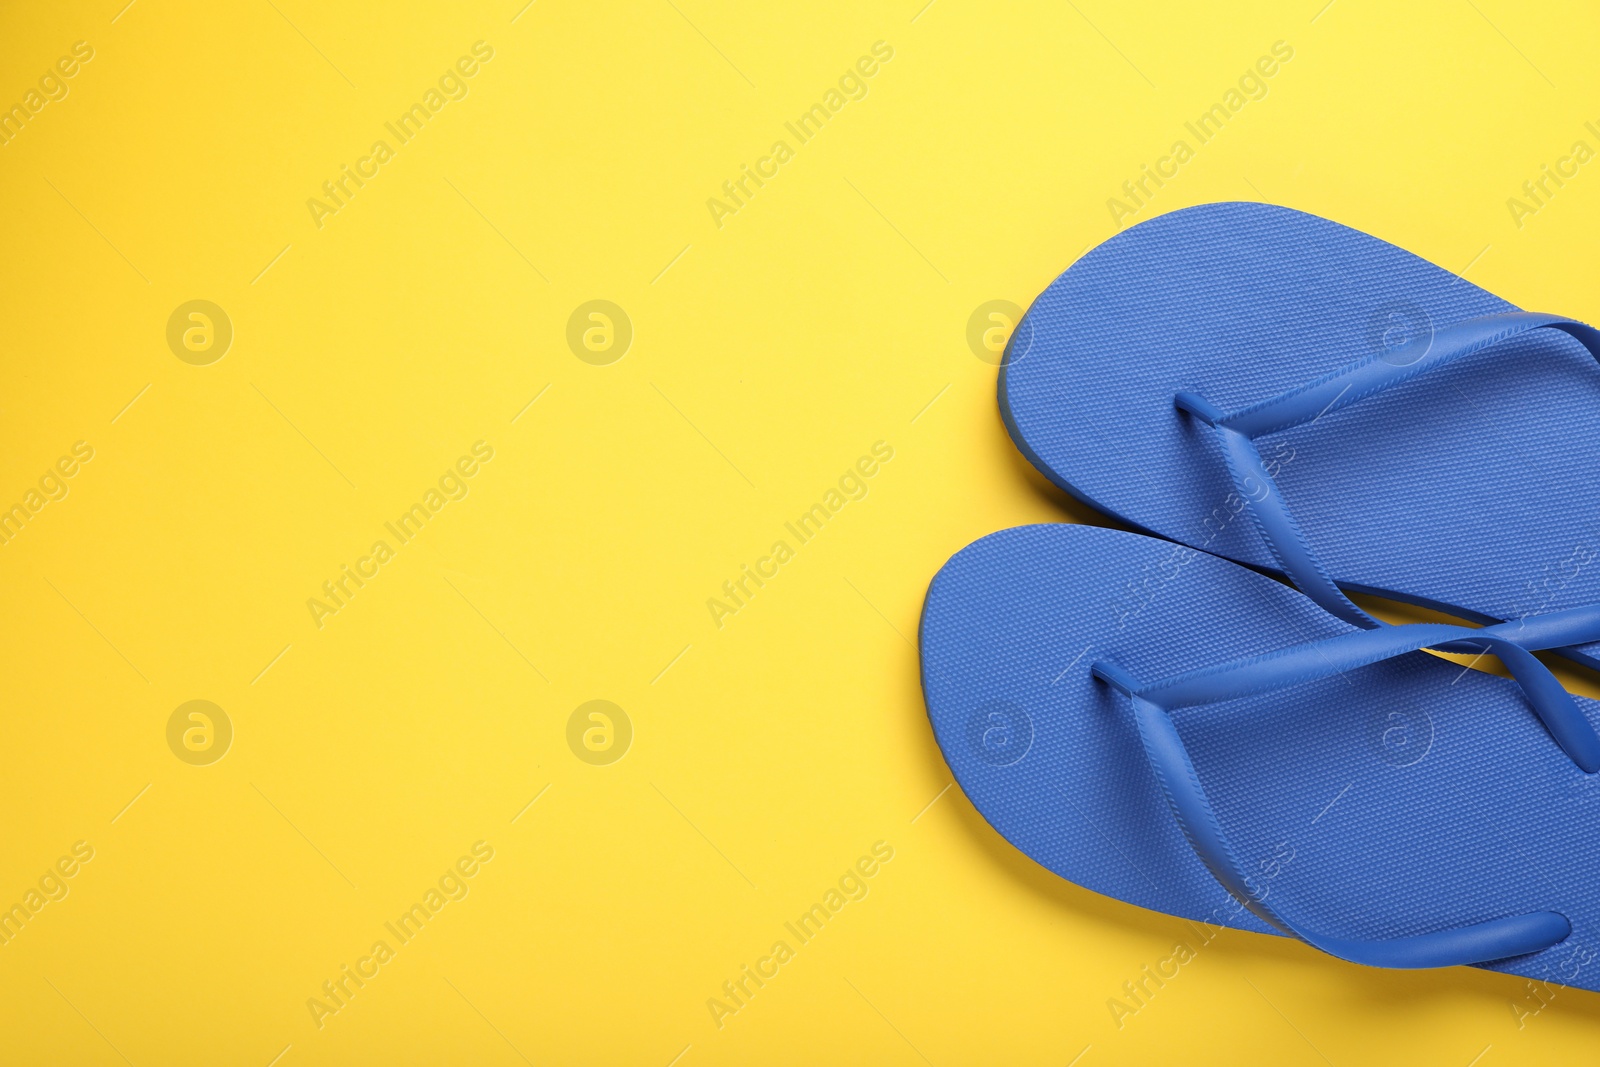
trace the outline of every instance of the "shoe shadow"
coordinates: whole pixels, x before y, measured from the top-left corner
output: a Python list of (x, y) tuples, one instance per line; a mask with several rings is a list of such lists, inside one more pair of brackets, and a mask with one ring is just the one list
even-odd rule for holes
[(997, 438), (996, 449), (1003, 455), (1006, 468), (1005, 474), (1015, 482), (1025, 484), (1041, 499), (1047, 502), (1060, 512), (1065, 521), (1132, 532), (1143, 532), (1084, 503), (1054, 483), (1028, 461), (1014, 445), (997, 410), (992, 425)]

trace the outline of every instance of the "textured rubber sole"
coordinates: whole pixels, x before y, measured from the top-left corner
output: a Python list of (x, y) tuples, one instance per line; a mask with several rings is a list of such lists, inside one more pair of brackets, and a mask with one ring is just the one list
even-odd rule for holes
[[(1031, 462), (1070, 494), (1138, 529), (1272, 571), (1277, 566), (1236, 494), (1209, 430), (1174, 409), (1173, 395), (1190, 389), (1227, 411), (1267, 397), (1448, 323), (1515, 309), (1513, 305), (1398, 247), (1317, 216), (1261, 204), (1223, 203), (1184, 209), (1129, 228), (1086, 254), (1039, 295), (1017, 329), (999, 381), (1000, 406), (1012, 438)], [(1260, 438), (1257, 443), (1313, 549), (1340, 585), (1482, 621), (1511, 619), (1600, 601), (1600, 366), (1574, 339), (1541, 329), (1304, 425)], [(1600, 668), (1600, 645), (1587, 645), (1572, 657)]]
[[(1293, 920), (1334, 936), (1387, 939), (1536, 909), (1558, 911), (1572, 920), (1572, 936), (1549, 950), (1490, 968), (1586, 988), (1600, 986), (1600, 777), (1582, 774), (1546, 733), (1514, 683), (1419, 652), (1293, 689), (1174, 713), (1175, 722), (1231, 841), (1264, 892)], [(1261, 574), (1183, 546), (1109, 529), (1065, 524), (1022, 527), (987, 536), (953, 556), (931, 582), (919, 628), (923, 686), (933, 732), (961, 787), (987, 821), (1019, 849), (1053, 872), (1085, 888), (1141, 907), (1225, 927), (1275, 933), (1229, 897), (1189, 848), (1152, 776), (1126, 698), (1090, 677), (1091, 663), (1106, 658), (1146, 681), (1351, 630), (1297, 592)], [(1586, 716), (1600, 724), (1600, 704), (1577, 697)]]

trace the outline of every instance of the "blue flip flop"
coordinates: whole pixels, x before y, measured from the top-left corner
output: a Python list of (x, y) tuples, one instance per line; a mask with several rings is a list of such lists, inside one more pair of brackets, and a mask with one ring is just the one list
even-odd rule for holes
[[(1014, 332), (999, 378), (1000, 405), (1012, 438), (1031, 462), (1068, 493), (1140, 530), (1285, 575), (1324, 609), (1361, 627), (1378, 625), (1342, 591), (1369, 592), (1483, 622), (1500, 622), (1600, 602), (1600, 331), (1561, 316), (1528, 313), (1399, 247), (1317, 216), (1258, 203), (1220, 203), (1180, 210), (1125, 230), (1089, 252), (1042, 292)], [(1582, 663), (1600, 668), (1600, 643), (1559, 650)]]
[[(1528, 650), (1600, 639), (1600, 609), (1577, 609), (1484, 629), (1429, 623), (1365, 629), (1333, 617), (1305, 596), (1262, 574), (1184, 546), (1110, 529), (1058, 523), (1017, 528), (986, 536), (955, 555), (932, 580), (920, 623), (922, 682), (936, 739), (963, 790), (991, 826), (1044, 867), (1096, 893), (1205, 924), (1292, 936), (1347, 960), (1392, 968), (1467, 964), (1600, 990), (1600, 705), (1568, 694)], [(1511, 669), (1515, 680), (1464, 669), (1420, 650), (1465, 640), (1487, 647)], [(1121, 596), (1131, 584), (1141, 590), (1137, 603)]]

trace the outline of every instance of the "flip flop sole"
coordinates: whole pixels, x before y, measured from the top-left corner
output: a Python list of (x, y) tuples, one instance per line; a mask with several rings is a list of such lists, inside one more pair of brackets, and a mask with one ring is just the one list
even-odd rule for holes
[[(1173, 407), (1175, 393), (1193, 390), (1226, 411), (1245, 406), (1454, 322), (1518, 309), (1456, 275), (1376, 238), (1316, 216), (1261, 204), (1221, 203), (1180, 210), (1123, 231), (1085, 255), (1041, 293), (1019, 325), (999, 381), (1000, 406), (1013, 440), (1034, 465), (1069, 493), (1139, 529), (1272, 571), (1277, 565), (1235, 491), (1212, 433)], [(1538, 330), (1295, 428), (1263, 437), (1256, 442), (1314, 550), (1338, 584), (1482, 621), (1511, 619), (1600, 601), (1600, 367), (1576, 340), (1552, 330)], [(1600, 668), (1600, 643), (1570, 654)]]
[[(1418, 652), (1288, 690), (1172, 713), (1175, 722), (1235, 850), (1282, 913), (1332, 936), (1386, 939), (1543, 908), (1567, 915), (1574, 932), (1554, 948), (1491, 968), (1590, 989), (1600, 985), (1600, 776), (1584, 775), (1555, 745), (1512, 682)], [(964, 792), (994, 829), (1041, 865), (1082, 887), (1138, 906), (1219, 926), (1276, 933), (1226, 895), (1189, 847), (1153, 777), (1126, 699), (1090, 676), (1091, 663), (1109, 659), (1137, 678), (1153, 679), (1350, 631), (1295, 590), (1228, 561), (1137, 534), (1066, 524), (1022, 527), (986, 536), (955, 555), (933, 579), (924, 606), (919, 637), (925, 700), (938, 743)], [(1600, 723), (1600, 704), (1578, 698), (1586, 716)]]

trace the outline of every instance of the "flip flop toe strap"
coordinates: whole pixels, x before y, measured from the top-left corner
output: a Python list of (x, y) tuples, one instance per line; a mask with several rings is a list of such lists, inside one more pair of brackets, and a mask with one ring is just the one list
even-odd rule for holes
[(1407, 343), (1355, 361), (1316, 380), (1232, 412), (1225, 411), (1192, 390), (1177, 393), (1173, 405), (1213, 429), (1236, 490), (1249, 504), (1254, 523), (1278, 564), (1296, 587), (1334, 616), (1366, 629), (1385, 625), (1350, 601), (1313, 551), (1255, 443), (1255, 438), (1316, 420), (1438, 368), (1534, 330), (1556, 329), (1578, 340), (1596, 359), (1600, 359), (1600, 331), (1573, 319), (1544, 313), (1512, 312), (1467, 320), (1428, 331)]
[[(1559, 912), (1543, 910), (1491, 917), (1404, 937), (1367, 940), (1333, 936), (1288, 916), (1281, 905), (1251, 891), (1249, 878), (1218, 819), (1170, 714), (1172, 710), (1289, 688), (1420, 649), (1462, 639), (1463, 633), (1482, 639), (1487, 631), (1431, 623), (1353, 632), (1146, 683), (1139, 682), (1112, 661), (1093, 663), (1092, 675), (1126, 695), (1152, 772), (1189, 844), (1213, 876), (1239, 902), (1268, 924), (1325, 952), (1356, 963), (1391, 968), (1419, 968), (1485, 963), (1541, 951), (1562, 941), (1572, 932), (1569, 920)], [(1540, 712), (1554, 739), (1580, 764), (1600, 752), (1600, 738), (1564, 690), (1560, 690), (1570, 714), (1553, 703), (1553, 719)], [(1497, 654), (1532, 656), (1521, 647), (1499, 639)], [(1559, 627), (1543, 637), (1560, 639)]]

